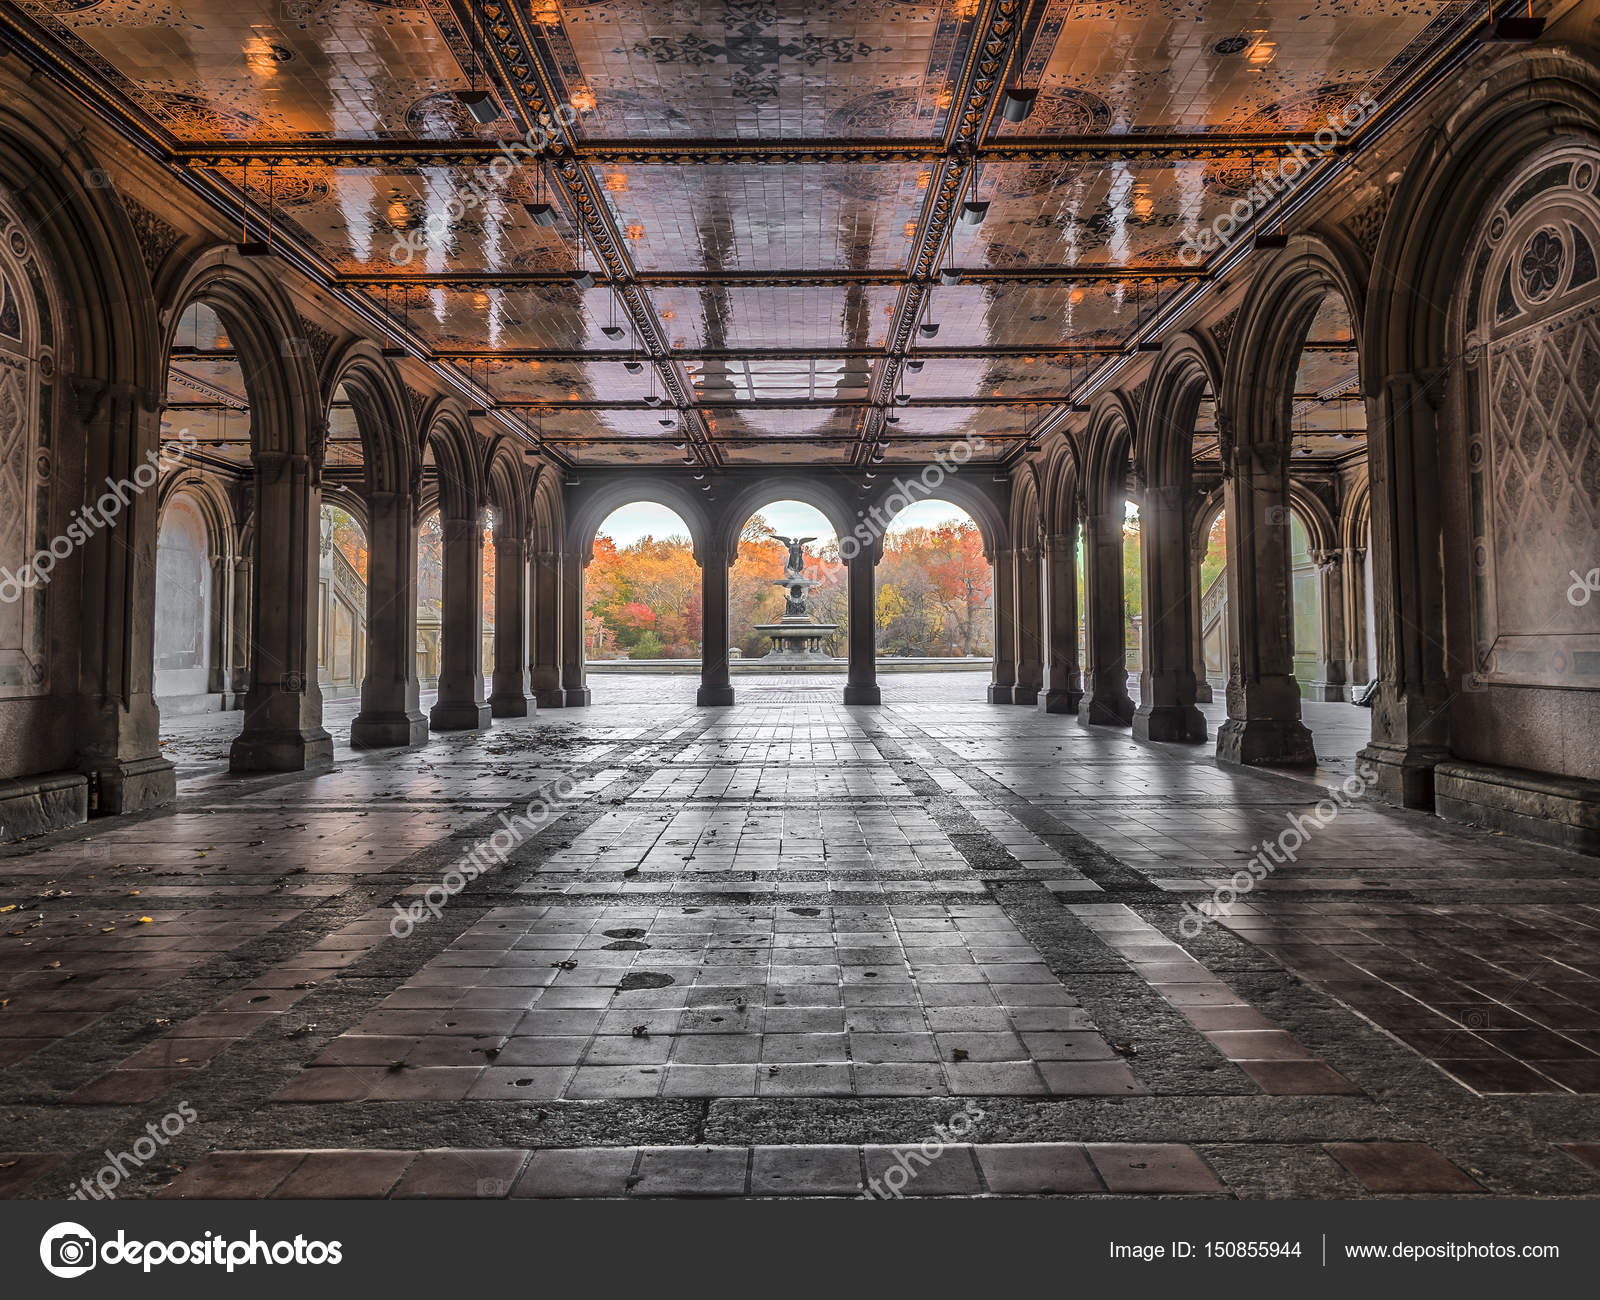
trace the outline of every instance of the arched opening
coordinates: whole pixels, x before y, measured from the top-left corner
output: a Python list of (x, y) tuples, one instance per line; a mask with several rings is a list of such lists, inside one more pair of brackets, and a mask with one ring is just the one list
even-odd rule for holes
[(995, 571), (988, 558), (979, 524), (968, 511), (948, 500), (931, 498), (911, 503), (895, 515), (885, 531), (882, 557), (876, 568), (875, 609), (879, 669), (891, 676), (888, 684), (907, 692), (934, 684), (925, 672), (960, 672), (973, 674), (963, 679), (962, 694), (980, 695), (995, 652)]
[(1217, 508), (1203, 534), (1203, 548), (1199, 569), (1199, 593), (1200, 614), (1198, 622), (1204, 678), (1214, 697), (1226, 690), (1230, 660), (1229, 629), (1227, 617), (1227, 524), (1225, 509)]
[(1143, 550), (1141, 532), (1141, 511), (1138, 503), (1130, 499), (1124, 504), (1123, 543), (1123, 593), (1125, 666), (1130, 674), (1136, 676), (1143, 671)]
[(482, 531), (480, 582), (480, 596), (481, 606), (480, 627), (482, 672), (486, 679), (493, 673), (495, 665), (496, 594), (498, 553), (496, 540), (502, 517), (493, 506), (484, 511)]
[(1295, 675), (1305, 693), (1309, 694), (1317, 681), (1321, 662), (1319, 652), (1323, 642), (1321, 575), (1313, 555), (1306, 526), (1298, 511), (1290, 511), (1290, 602), (1294, 649)]
[(443, 529), (439, 509), (432, 509), (425, 514), (418, 528), (416, 643), (417, 673), (419, 684), (430, 689), (436, 687), (441, 665), (441, 638), (443, 615)]
[[(848, 623), (847, 575), (835, 529), (824, 514), (814, 506), (793, 499), (769, 502), (748, 516), (742, 524), (730, 576), (729, 601), (730, 657), (742, 669), (784, 671), (843, 671)], [(785, 584), (791, 575), (798, 581)]]
[[(583, 583), (582, 658), (588, 671), (599, 678), (603, 691), (623, 692), (645, 684), (655, 697), (692, 692), (699, 667), (702, 639), (701, 575), (691, 531), (680, 514), (663, 504), (642, 500), (617, 506), (598, 525)], [(627, 674), (627, 681), (611, 675)]]
[(176, 714), (220, 708), (221, 699), (212, 695), (212, 673), (217, 657), (212, 629), (218, 620), (218, 596), (213, 583), (214, 542), (203, 509), (190, 494), (179, 491), (168, 502), (160, 520), (157, 543), (154, 672), (154, 690), (163, 712)]
[(365, 527), (353, 513), (338, 504), (324, 504), (321, 511), (321, 543), (319, 551), (319, 584), (317, 604), (319, 619), (318, 656), (319, 680), (325, 699), (341, 699), (358, 695), (366, 672), (368, 635), (368, 587), (370, 567), (370, 549)]

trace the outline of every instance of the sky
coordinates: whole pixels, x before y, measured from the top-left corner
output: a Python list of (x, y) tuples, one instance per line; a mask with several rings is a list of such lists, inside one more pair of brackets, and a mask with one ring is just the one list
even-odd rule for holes
[[(610, 536), (620, 549), (647, 535), (661, 538), (674, 535), (687, 536), (688, 531), (675, 512), (656, 503), (636, 502), (619, 508), (604, 520), (598, 532)], [(778, 501), (762, 507), (760, 511), (777, 533), (789, 536), (815, 535), (823, 544), (835, 540), (833, 529), (824, 516), (813, 507), (797, 501)], [(931, 527), (968, 517), (959, 508), (941, 501), (927, 500), (913, 503), (897, 515), (890, 533), (913, 525)]]

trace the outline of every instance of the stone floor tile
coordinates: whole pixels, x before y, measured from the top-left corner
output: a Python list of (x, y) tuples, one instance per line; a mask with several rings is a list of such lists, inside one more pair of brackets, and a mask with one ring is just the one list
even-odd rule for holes
[(1225, 1190), (1201, 1157), (1189, 1146), (1178, 1144), (1091, 1144), (1084, 1148), (1109, 1191), (1116, 1193), (1174, 1194), (1193, 1193), (1220, 1193)]

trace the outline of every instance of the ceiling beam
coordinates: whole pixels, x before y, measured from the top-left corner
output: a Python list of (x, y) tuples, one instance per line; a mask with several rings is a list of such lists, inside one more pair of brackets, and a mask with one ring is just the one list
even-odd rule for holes
[[(776, 271), (636, 272), (631, 282), (647, 287), (814, 287), (906, 284), (908, 276), (903, 268)], [(959, 269), (962, 284), (1033, 286), (1075, 285), (1101, 282), (1140, 283), (1205, 280), (1208, 274), (1200, 267), (1171, 266), (1136, 270), (1099, 264), (1074, 267), (1041, 266), (975, 269)], [(356, 273), (339, 275), (337, 282), (345, 285), (389, 288), (415, 286), (473, 289), (512, 289), (571, 286), (571, 273), (564, 271), (530, 272), (457, 271), (416, 273)], [(614, 281), (596, 275), (597, 286), (609, 287)], [(930, 284), (932, 277), (919, 282)]]
[[(483, 166), (506, 154), (505, 141), (448, 141), (402, 138), (263, 141), (218, 140), (180, 143), (169, 148), (167, 161), (179, 167), (229, 167), (243, 164), (346, 169)], [(680, 165), (937, 164), (947, 156), (945, 147), (912, 141), (807, 139), (777, 143), (733, 140), (684, 140), (639, 142), (578, 139), (570, 152), (588, 165)], [(1110, 134), (1049, 137), (1000, 137), (974, 145), (970, 151), (981, 161), (1033, 163), (1144, 161), (1168, 163), (1254, 157), (1280, 153), (1315, 142), (1312, 133), (1166, 133), (1142, 135)]]

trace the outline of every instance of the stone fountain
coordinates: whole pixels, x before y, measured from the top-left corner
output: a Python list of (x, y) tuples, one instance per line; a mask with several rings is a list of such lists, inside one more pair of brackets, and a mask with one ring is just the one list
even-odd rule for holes
[(761, 662), (772, 667), (809, 666), (830, 661), (830, 657), (821, 648), (822, 641), (838, 630), (838, 625), (819, 623), (810, 615), (807, 592), (821, 582), (805, 577), (803, 545), (815, 537), (789, 538), (775, 534), (776, 540), (788, 547), (784, 577), (773, 582), (785, 589), (785, 614), (778, 624), (756, 625), (755, 630), (771, 638), (773, 646)]

